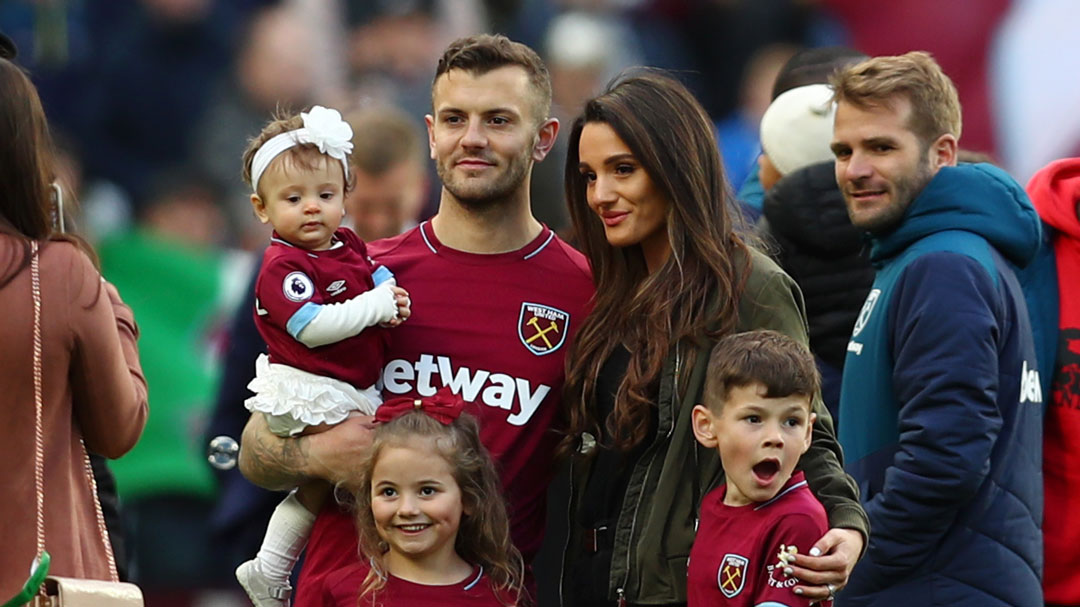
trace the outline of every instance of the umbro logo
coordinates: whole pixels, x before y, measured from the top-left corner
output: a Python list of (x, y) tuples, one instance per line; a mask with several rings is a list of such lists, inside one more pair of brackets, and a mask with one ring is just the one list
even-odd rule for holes
[(330, 296), (336, 296), (345, 291), (347, 287), (346, 286), (346, 282), (344, 279), (340, 279), (333, 282), (327, 287), (327, 291)]

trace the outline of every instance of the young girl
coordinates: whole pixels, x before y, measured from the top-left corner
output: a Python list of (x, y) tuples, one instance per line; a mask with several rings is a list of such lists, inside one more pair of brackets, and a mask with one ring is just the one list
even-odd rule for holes
[[(256, 395), (246, 401), (247, 409), (264, 414), (273, 433), (286, 437), (315, 432), (340, 422), (354, 412), (371, 415), (382, 401), (374, 386), (382, 368), (387, 338), (382, 330), (364, 330), (377, 324), (396, 326), (410, 315), (408, 293), (396, 285), (389, 271), (370, 262), (363, 242), (349, 229), (338, 229), (344, 214), (343, 198), (351, 189), (349, 170), (352, 130), (336, 110), (315, 106), (308, 112), (270, 122), (244, 153), (244, 178), (252, 188), (251, 202), (259, 219), (275, 228), (256, 283), (255, 323), (268, 346), (269, 356), (261, 355), (256, 364), (256, 377), (248, 386)], [(282, 502), (273, 514), (257, 558), (239, 565), (235, 575), (256, 607), (284, 607), (291, 591), (287, 580), (305, 544), (316, 514), (331, 489), (322, 481), (301, 486)]]
[(427, 399), (397, 398), (382, 405), (375, 415), (379, 422), (368, 458), (361, 464), (355, 495), (360, 549), (367, 561), (328, 576), (324, 603), (350, 607), (365, 606), (415, 607), (428, 605), (494, 607), (520, 605), (524, 561), (510, 540), (509, 523), (496, 471), (487, 450), (481, 445), (475, 418), (462, 412), (465, 403), (445, 389)]

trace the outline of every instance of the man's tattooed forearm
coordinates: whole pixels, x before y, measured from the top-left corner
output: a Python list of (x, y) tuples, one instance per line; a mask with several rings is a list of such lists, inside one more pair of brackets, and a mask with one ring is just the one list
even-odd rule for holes
[(249, 480), (265, 488), (283, 490), (296, 486), (305, 479), (301, 471), (306, 469), (308, 461), (308, 442), (305, 437), (289, 438), (282, 438), (267, 432), (249, 432), (243, 448), (248, 452), (242, 455), (242, 471)]

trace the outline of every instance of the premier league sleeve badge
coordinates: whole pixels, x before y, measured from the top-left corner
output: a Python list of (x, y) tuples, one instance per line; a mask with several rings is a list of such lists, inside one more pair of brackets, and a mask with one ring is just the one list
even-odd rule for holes
[(284, 296), (289, 300), (295, 302), (301, 302), (310, 299), (314, 293), (314, 288), (312, 280), (304, 273), (299, 271), (295, 271), (288, 274), (285, 278), (282, 286)]

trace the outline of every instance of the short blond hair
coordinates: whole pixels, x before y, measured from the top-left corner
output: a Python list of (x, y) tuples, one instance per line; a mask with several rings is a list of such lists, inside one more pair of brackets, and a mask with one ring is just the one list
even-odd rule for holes
[(874, 57), (839, 70), (829, 80), (834, 89), (834, 98), (837, 103), (846, 102), (860, 108), (891, 106), (895, 97), (902, 95), (911, 102), (911, 113), (908, 126), (926, 147), (943, 134), (950, 134), (959, 139), (962, 131), (961, 107), (955, 85), (929, 53), (922, 51), (913, 51), (903, 55)]

